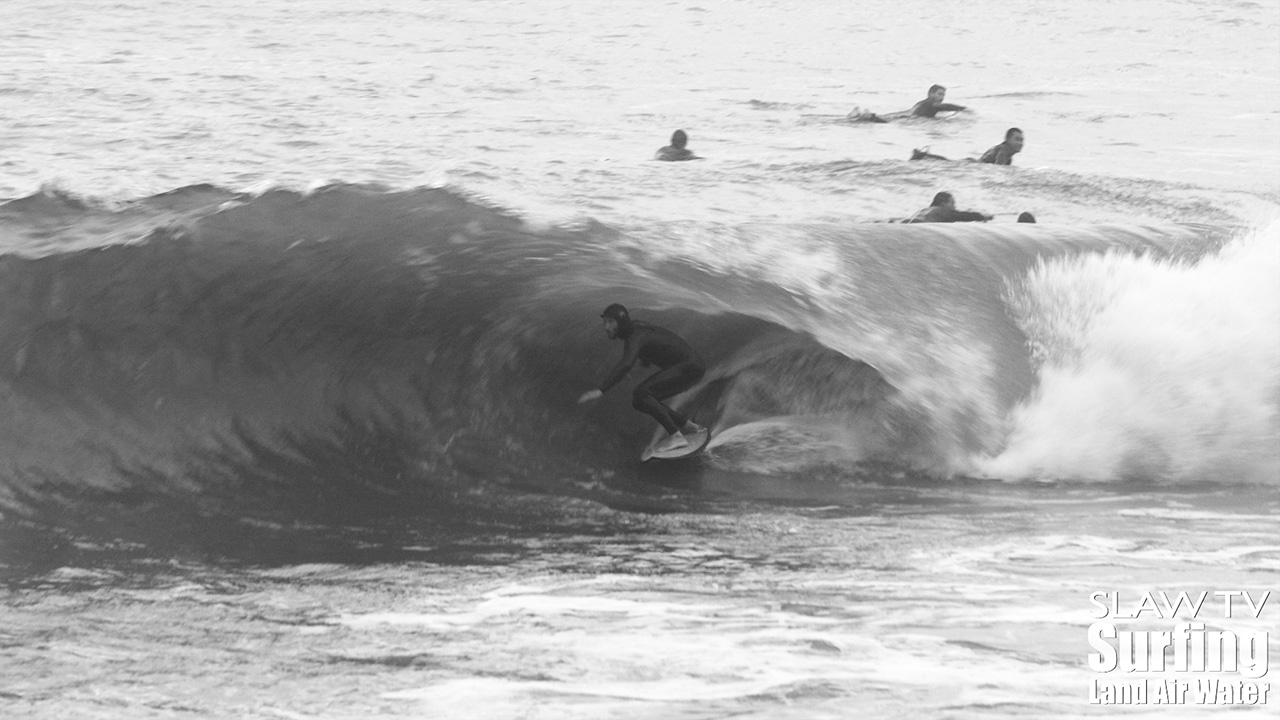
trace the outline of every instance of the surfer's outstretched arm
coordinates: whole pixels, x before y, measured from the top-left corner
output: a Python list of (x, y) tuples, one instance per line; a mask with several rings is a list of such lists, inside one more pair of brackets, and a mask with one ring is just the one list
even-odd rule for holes
[(946, 87), (936, 84), (931, 86), (925, 99), (915, 104), (908, 113), (914, 116), (930, 118), (935, 117), (938, 112), (954, 112), (966, 110), (964, 106), (957, 105), (942, 102), (946, 94)]
[(583, 403), (598, 399), (606, 392), (625, 377), (634, 365), (636, 361), (636, 355), (632, 347), (633, 343), (628, 339), (623, 358), (610, 372), (606, 380), (599, 388), (588, 391), (578, 398), (578, 402)]

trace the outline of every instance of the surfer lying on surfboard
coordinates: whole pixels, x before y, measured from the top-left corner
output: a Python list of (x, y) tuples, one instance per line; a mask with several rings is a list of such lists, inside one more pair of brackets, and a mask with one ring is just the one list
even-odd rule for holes
[(608, 306), (601, 315), (607, 337), (624, 341), (623, 357), (600, 387), (584, 393), (577, 402), (584, 403), (598, 399), (613, 386), (622, 380), (637, 362), (658, 367), (659, 371), (639, 383), (633, 391), (633, 407), (651, 416), (661, 424), (669, 435), (653, 449), (660, 453), (688, 447), (689, 443), (684, 434), (694, 434), (703, 429), (687, 417), (671, 409), (662, 402), (690, 388), (700, 380), (706, 371), (701, 358), (685, 340), (665, 328), (631, 319), (627, 308), (616, 303)]
[(945, 103), (946, 87), (936, 84), (929, 88), (926, 99), (919, 101), (909, 110), (887, 113), (880, 115), (856, 107), (846, 116), (852, 121), (886, 123), (892, 120), (909, 117), (917, 117), (934, 118), (940, 112), (955, 112), (967, 110), (964, 106)]
[(939, 192), (934, 197), (930, 206), (919, 211), (909, 218), (902, 221), (904, 223), (943, 223), (966, 222), (986, 222), (993, 219), (993, 215), (971, 211), (958, 211), (954, 197), (949, 192)]
[[(1013, 156), (1020, 152), (1024, 146), (1025, 136), (1022, 130), (1018, 128), (1009, 128), (1006, 132), (1004, 141), (990, 148), (978, 159), (964, 159), (963, 162), (975, 162), (999, 165), (1011, 165)], [(949, 161), (949, 158), (929, 152), (927, 147), (923, 149), (913, 149), (910, 160), (934, 160)]]

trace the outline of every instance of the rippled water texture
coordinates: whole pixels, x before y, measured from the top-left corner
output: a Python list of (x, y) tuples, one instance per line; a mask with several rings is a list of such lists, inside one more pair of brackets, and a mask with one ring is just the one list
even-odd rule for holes
[[(346, 1), (181, 3), (10, 2), (0, 34), (1, 196), (21, 196), (50, 181), (91, 196), (139, 197), (202, 181), (239, 189), (273, 181), (300, 188), (315, 180), (374, 181), (399, 186), (449, 182), (493, 198), (505, 207), (557, 218), (588, 216), (607, 221), (880, 218), (907, 215), (925, 204), (940, 184), (959, 192), (960, 201), (993, 212), (1032, 210), (1059, 220), (1203, 219), (1243, 189), (1275, 196), (1280, 158), (1280, 86), (1275, 81), (1280, 15), (1274, 2), (1073, 3), (1068, 5), (883, 3), (391, 2), (370, 10)], [(997, 173), (905, 164), (914, 146), (952, 157), (977, 157), (1012, 125), (1027, 131), (1027, 146), (1015, 165), (1044, 172)], [(853, 106), (885, 111), (910, 107), (935, 81), (949, 87), (949, 100), (974, 109), (948, 120), (867, 126), (842, 122)], [(677, 126), (686, 129), (704, 162), (656, 168), (648, 159)]]

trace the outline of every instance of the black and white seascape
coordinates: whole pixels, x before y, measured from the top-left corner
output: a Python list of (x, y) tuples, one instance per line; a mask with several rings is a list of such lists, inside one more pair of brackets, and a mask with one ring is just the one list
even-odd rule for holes
[[(0, 25), (0, 716), (7, 718), (1008, 718), (1274, 716), (1280, 690), (1280, 435), (1280, 2), (926, 2), (339, 0), (190, 2), (4, 0)], [(704, 379), (674, 401), (714, 432), (708, 451), (689, 463), (641, 464), (655, 423), (632, 409), (626, 381), (592, 406), (575, 403), (619, 357), (598, 316), (613, 301), (689, 339), (709, 365)], [(902, 225), (944, 190), (991, 222)], [(880, 123), (853, 120), (910, 108), (936, 82), (966, 111)], [(914, 149), (957, 159), (978, 157), (1016, 126), (1027, 139), (1010, 166), (911, 159)], [(653, 160), (679, 128), (698, 161)]]

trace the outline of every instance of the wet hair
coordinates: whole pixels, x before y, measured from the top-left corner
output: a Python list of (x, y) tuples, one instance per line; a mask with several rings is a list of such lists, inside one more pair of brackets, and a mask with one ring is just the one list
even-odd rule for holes
[(1013, 133), (1023, 134), (1022, 130), (1016, 127), (1014, 127), (1007, 130), (1005, 134), (1005, 140), (1007, 141), (1011, 139)]
[(939, 192), (934, 197), (931, 203), (930, 207), (939, 207), (947, 205), (955, 201), (953, 197), (949, 192)]
[(929, 89), (927, 94), (932, 94), (936, 90), (941, 90), (945, 91), (947, 89), (943, 86), (938, 84), (933, 84)]
[(624, 338), (628, 337), (631, 334), (633, 327), (629, 312), (626, 307), (618, 303), (612, 303), (601, 314), (601, 318), (609, 318), (615, 320), (618, 325), (618, 336)]
[(687, 146), (688, 139), (687, 135), (682, 129), (678, 129), (673, 133), (670, 145), (678, 149), (683, 149)]
[(1037, 223), (1036, 219), (1032, 213), (1028, 212), (1023, 212), (1018, 216), (1017, 221), (1019, 223)]

